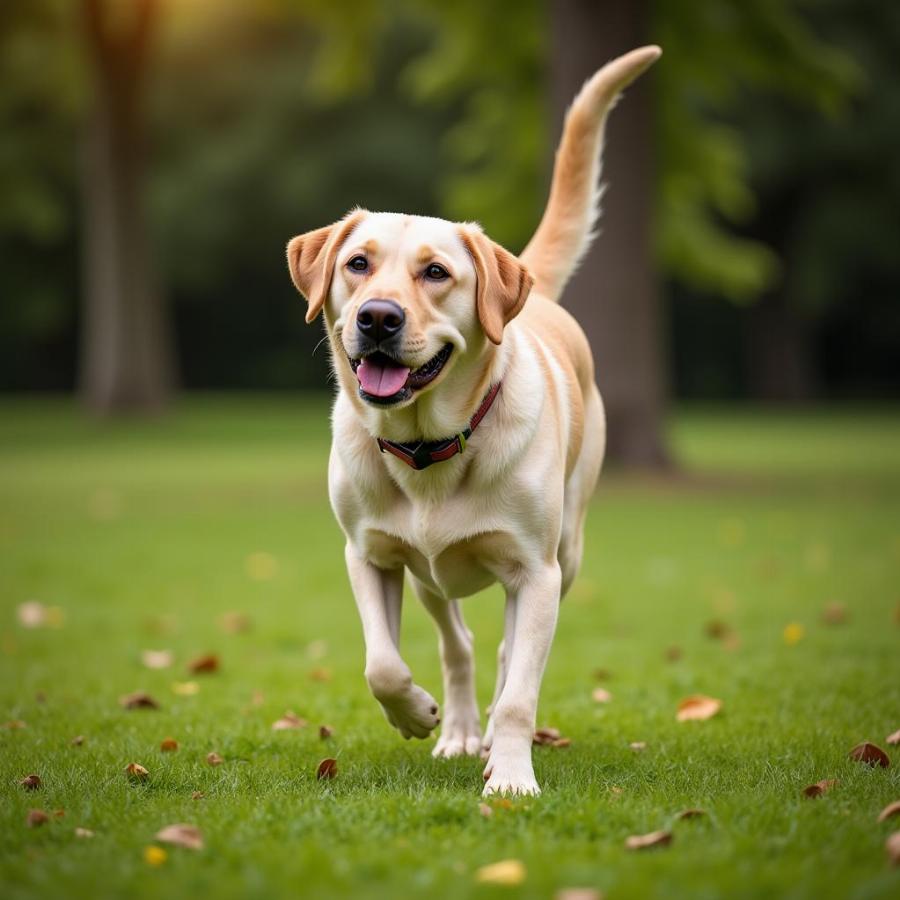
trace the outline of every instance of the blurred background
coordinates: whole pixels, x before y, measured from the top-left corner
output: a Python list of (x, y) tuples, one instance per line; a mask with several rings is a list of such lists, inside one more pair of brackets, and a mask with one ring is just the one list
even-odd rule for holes
[(354, 205), (480, 221), (491, 236), (516, 252), (524, 246), (541, 216), (563, 111), (583, 79), (609, 58), (645, 42), (662, 44), (665, 56), (614, 112), (609, 127), (602, 235), (565, 299), (591, 336), (610, 416), (611, 454), (625, 463), (664, 464), (671, 460), (664, 425), (667, 409), (680, 400), (798, 404), (896, 398), (900, 375), (900, 5), (882, 0), (713, 0), (679, 3), (656, 0), (454, 0), (5, 0), (0, 7), (0, 388), (6, 392), (76, 392), (87, 411), (104, 416), (164, 411), (181, 391), (329, 390), (327, 351), (313, 352), (322, 331), (303, 325), (304, 306), (288, 279), (282, 251), (289, 236), (334, 220)]

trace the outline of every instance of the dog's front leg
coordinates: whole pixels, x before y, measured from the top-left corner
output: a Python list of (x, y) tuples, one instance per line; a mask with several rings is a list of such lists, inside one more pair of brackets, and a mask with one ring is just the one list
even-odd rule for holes
[(534, 775), (531, 755), (540, 685), (555, 630), (560, 599), (561, 575), (559, 565), (555, 562), (528, 574), (527, 578), (510, 594), (515, 596), (514, 638), (509, 658), (505, 685), (493, 711), (493, 740), (484, 775), (486, 781), (484, 793), (537, 794), (541, 792)]
[(438, 704), (432, 696), (414, 683), (409, 669), (400, 656), (398, 647), (403, 584), (403, 569), (381, 570), (359, 556), (348, 542), (345, 555), (349, 577), (362, 622), (366, 651), (365, 675), (371, 691), (381, 705), (388, 720), (406, 738), (414, 737), (426, 738), (439, 723)]

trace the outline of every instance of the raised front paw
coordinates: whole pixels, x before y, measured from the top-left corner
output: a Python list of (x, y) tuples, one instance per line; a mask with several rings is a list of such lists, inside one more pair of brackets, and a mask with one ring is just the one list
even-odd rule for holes
[(387, 719), (407, 740), (411, 737), (422, 738), (428, 737), (441, 721), (437, 701), (426, 691), (417, 685), (411, 684), (402, 691), (392, 696), (378, 698)]

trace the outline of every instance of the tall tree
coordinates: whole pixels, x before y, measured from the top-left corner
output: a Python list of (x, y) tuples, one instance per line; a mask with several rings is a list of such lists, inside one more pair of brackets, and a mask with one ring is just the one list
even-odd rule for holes
[[(662, 312), (653, 251), (654, 139), (651, 73), (629, 89), (627, 99), (612, 115), (607, 130), (603, 175), (609, 186), (604, 195), (600, 236), (565, 293), (565, 302), (584, 327), (593, 348), (598, 381), (607, 411), (609, 456), (627, 464), (658, 465), (667, 462), (663, 426), (667, 391)], [(645, 3), (614, 0), (557, 0), (552, 4), (553, 44), (551, 75), (557, 134), (569, 103), (586, 78), (608, 60), (648, 41)]]
[(151, 263), (143, 201), (143, 149), (142, 104), (149, 57), (158, 13), (158, 0), (137, 0), (132, 4), (113, 4), (105, 0), (82, 0), (82, 15), (88, 53), (94, 76), (93, 104), (85, 119), (82, 174), (83, 230), (83, 305), (80, 370), (80, 388), (85, 404), (98, 413), (160, 409), (166, 402), (174, 383), (174, 364), (165, 306)]

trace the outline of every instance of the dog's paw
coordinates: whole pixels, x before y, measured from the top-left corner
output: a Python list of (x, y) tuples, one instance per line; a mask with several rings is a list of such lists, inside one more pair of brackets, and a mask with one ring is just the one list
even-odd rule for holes
[(502, 794), (516, 796), (536, 796), (542, 793), (535, 777), (529, 753), (525, 755), (499, 755), (492, 753), (489, 758), (484, 771), (485, 786), (482, 795)]
[(407, 739), (411, 737), (426, 738), (440, 722), (438, 703), (429, 693), (417, 685), (411, 684), (404, 690), (393, 696), (380, 698), (379, 701), (389, 722)]
[(451, 707), (447, 709), (445, 721), (442, 727), (440, 737), (431, 754), (436, 758), (449, 758), (463, 755), (475, 756), (480, 753), (482, 742), (480, 724), (477, 708), (473, 705), (471, 709), (457, 711)]

